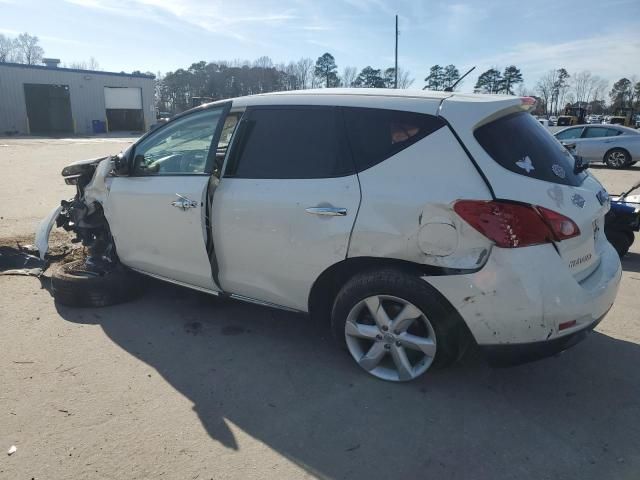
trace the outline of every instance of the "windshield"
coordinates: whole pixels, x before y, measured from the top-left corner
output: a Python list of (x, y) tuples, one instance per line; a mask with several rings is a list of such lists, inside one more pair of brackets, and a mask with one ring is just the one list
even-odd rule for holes
[(474, 136), (487, 153), (498, 163), (503, 167), (515, 173), (533, 178), (550, 182), (574, 186), (580, 186), (587, 174), (583, 172), (574, 173), (574, 159), (567, 149), (563, 146), (537, 121), (529, 113), (519, 112), (498, 119), (480, 127), (474, 132)]

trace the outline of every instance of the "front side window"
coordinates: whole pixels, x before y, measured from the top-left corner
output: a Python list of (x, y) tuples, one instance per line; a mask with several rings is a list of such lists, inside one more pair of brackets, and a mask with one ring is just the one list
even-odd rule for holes
[(585, 172), (574, 173), (575, 160), (566, 148), (561, 144), (541, 125), (529, 114), (529, 113), (521, 112), (502, 117), (482, 126), (475, 130), (474, 135), (477, 141), (494, 161), (514, 173), (549, 182), (574, 186), (580, 186), (586, 176)]
[(260, 108), (250, 111), (242, 121), (237, 134), (238, 140), (227, 166), (225, 175), (240, 178), (277, 179), (329, 178), (354, 174), (354, 168), (342, 132), (338, 127), (338, 109), (331, 107), (287, 107), (285, 108)]
[(557, 139), (562, 140), (574, 139), (579, 138), (582, 132), (583, 128), (579, 127), (580, 128), (571, 128), (560, 132), (555, 135)]
[(211, 144), (218, 125), (222, 118), (224, 107), (213, 109), (208, 109), (189, 114), (170, 122), (155, 133), (141, 141), (134, 149), (134, 160), (133, 175), (163, 175), (204, 174), (207, 166)]
[(434, 116), (411, 112), (381, 109), (344, 107), (344, 118), (350, 145), (358, 171), (362, 171), (375, 165), (400, 152), (445, 125), (444, 121)]

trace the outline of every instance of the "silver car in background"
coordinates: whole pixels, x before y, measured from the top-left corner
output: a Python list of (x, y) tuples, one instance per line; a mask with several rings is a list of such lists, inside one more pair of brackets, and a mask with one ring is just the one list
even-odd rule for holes
[(596, 126), (586, 125), (579, 125), (566, 128), (555, 133), (555, 137), (577, 155), (589, 162), (602, 162), (612, 168), (622, 168), (630, 166), (640, 160), (640, 131), (618, 125), (600, 125)]

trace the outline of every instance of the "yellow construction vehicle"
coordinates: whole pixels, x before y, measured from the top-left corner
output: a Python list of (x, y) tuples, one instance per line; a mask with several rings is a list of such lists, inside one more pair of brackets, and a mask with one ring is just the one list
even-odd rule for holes
[(557, 122), (556, 126), (568, 126), (581, 124), (585, 124), (586, 109), (582, 107), (573, 107), (568, 103), (564, 110), (563, 115), (559, 116)]

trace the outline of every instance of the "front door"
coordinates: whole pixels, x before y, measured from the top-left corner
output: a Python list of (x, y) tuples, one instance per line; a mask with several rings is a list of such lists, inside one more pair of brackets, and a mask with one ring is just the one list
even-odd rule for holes
[(218, 258), (220, 286), (227, 292), (304, 311), (307, 309), (308, 295), (313, 283), (326, 268), (346, 258), (350, 236), (360, 202), (359, 184), (345, 138), (339, 109), (332, 107), (261, 107), (248, 110), (240, 124), (213, 202), (213, 238)]
[(144, 272), (207, 290), (220, 290), (213, 279), (207, 244), (211, 242), (207, 237), (207, 194), (212, 172), (215, 166), (216, 147), (230, 103), (221, 106), (193, 112), (169, 122), (136, 144), (129, 155), (132, 160), (130, 176), (113, 177), (109, 194), (104, 206), (105, 215), (109, 223), (119, 257), (123, 264)]

